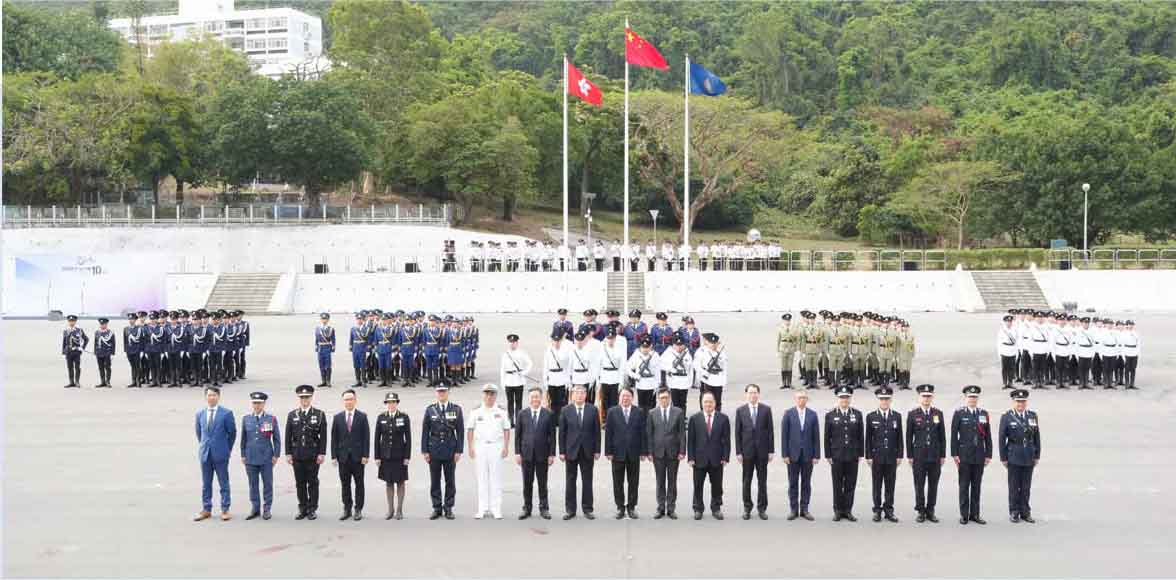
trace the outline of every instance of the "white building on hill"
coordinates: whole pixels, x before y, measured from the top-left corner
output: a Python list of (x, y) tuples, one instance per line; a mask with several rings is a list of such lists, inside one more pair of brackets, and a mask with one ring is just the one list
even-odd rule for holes
[(178, 13), (146, 16), (140, 19), (138, 31), (133, 30), (132, 20), (128, 18), (110, 19), (110, 27), (134, 45), (140, 38), (147, 46), (148, 56), (153, 55), (153, 48), (161, 43), (197, 39), (206, 35), (220, 41), (230, 48), (246, 55), (259, 74), (276, 78), (300, 66), (320, 69), (325, 68), (325, 60), (322, 55), (322, 19), (291, 8), (279, 8), (235, 11), (234, 0), (180, 0)]

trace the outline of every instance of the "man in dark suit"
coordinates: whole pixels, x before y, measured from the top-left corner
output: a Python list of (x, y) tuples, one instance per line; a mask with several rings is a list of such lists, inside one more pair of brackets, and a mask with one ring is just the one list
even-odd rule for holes
[[(960, 524), (964, 525), (971, 521), (982, 525), (987, 523), (980, 515), (980, 489), (985, 466), (992, 460), (992, 436), (990, 418), (987, 411), (978, 407), (978, 398), (982, 388), (976, 385), (967, 385), (963, 390), (966, 401), (965, 406), (954, 413), (952, 422), (950, 446), (951, 455), (958, 468), (959, 503), (960, 507)], [(1065, 380), (1059, 377), (1060, 382)]]
[(211, 518), (212, 494), (212, 480), (215, 473), (220, 489), (221, 520), (230, 520), (230, 483), (228, 469), (228, 462), (236, 437), (236, 427), (232, 411), (219, 405), (220, 388), (210, 387), (205, 390), (207, 407), (195, 414), (195, 432), (198, 443), (198, 457), (200, 461), (202, 474), (202, 509), (194, 518), (195, 522)]
[(826, 413), (824, 432), (825, 455), (831, 466), (833, 489), (833, 501), (834, 521), (845, 519), (852, 522), (857, 520), (852, 512), (859, 462), (864, 453), (863, 431), (863, 422), (861, 412), (850, 407), (850, 400), (854, 390), (852, 386), (840, 386), (836, 388), (838, 407)]
[(514, 420), (516, 434), (514, 442), (515, 461), (522, 467), (524, 507), (519, 516), (520, 520), (529, 518), (532, 513), (533, 484), (538, 480), (539, 512), (542, 519), (550, 519), (548, 496), (548, 468), (554, 461), (556, 449), (556, 419), (551, 411), (542, 406), (542, 388), (533, 387), (528, 392), (529, 406), (519, 410)]
[(594, 406), (586, 402), (586, 386), (578, 385), (573, 388), (573, 404), (563, 407), (560, 412), (559, 425), (559, 449), (560, 459), (566, 463), (566, 488), (564, 520), (570, 520), (576, 516), (576, 499), (577, 473), (582, 480), (583, 489), (581, 505), (586, 519), (594, 519), (593, 510), (592, 477), (594, 461), (599, 459), (601, 428), (598, 412)]
[[(645, 410), (633, 405), (634, 394), (631, 388), (626, 387), (621, 389), (618, 406), (608, 410), (605, 422), (605, 454), (612, 465), (612, 479), (615, 504), (617, 508), (616, 519), (622, 519), (627, 516), (631, 519), (638, 519), (636, 508), (639, 488), (640, 462), (649, 455), (648, 446)], [(627, 491), (625, 485), (626, 479), (628, 483)]]
[(932, 406), (935, 385), (923, 384), (915, 388), (920, 396), (920, 405), (908, 413), (907, 422), (907, 455), (913, 469), (916, 502), (917, 522), (921, 523), (925, 521), (939, 522), (934, 512), (936, 504), (937, 490), (942, 465), (946, 455), (946, 429), (942, 412), (938, 409)]
[[(879, 401), (879, 409), (867, 414), (865, 432), (865, 457), (871, 468), (874, 522), (880, 522), (884, 516), (887, 521), (894, 523), (898, 522), (893, 510), (894, 500), (894, 490), (897, 466), (903, 456), (902, 415), (890, 408), (893, 391), (889, 386), (883, 386), (875, 390), (875, 394)], [(885, 500), (883, 500), (883, 487), (885, 487)]]
[(756, 478), (758, 490), (756, 504), (759, 518), (764, 520), (768, 519), (766, 512), (768, 503), (767, 484), (767, 465), (772, 461), (775, 450), (774, 422), (771, 407), (760, 402), (760, 386), (750, 383), (744, 390), (748, 403), (736, 409), (735, 432), (735, 446), (737, 459), (742, 465), (742, 479), (743, 519), (748, 521), (753, 506), (751, 494), (752, 478)]
[(691, 417), (688, 430), (687, 451), (689, 463), (693, 468), (693, 498), (694, 520), (702, 520), (704, 508), (703, 497), (703, 485), (709, 477), (711, 488), (711, 498), (710, 505), (713, 517), (718, 520), (725, 518), (721, 510), (722, 502), (723, 467), (729, 462), (731, 448), (729, 419), (716, 409), (715, 393), (707, 391), (702, 394), (702, 411)]
[[(369, 460), (370, 450), (369, 423), (366, 414), (356, 409), (357, 396), (353, 389), (347, 389), (342, 394), (344, 410), (335, 415), (332, 422), (331, 446), (332, 462), (337, 465), (342, 487), (342, 499), (344, 510), (340, 520), (346, 520), (353, 517), (357, 521), (361, 520), (365, 497), (364, 476), (364, 468)], [(354, 478), (354, 516), (352, 516), (352, 491), (351, 482)]]
[(786, 411), (782, 423), (782, 434), (781, 455), (788, 467), (789, 481), (790, 521), (800, 517), (810, 521), (814, 519), (808, 510), (811, 494), (811, 478), (813, 466), (820, 461), (820, 446), (819, 423), (816, 412), (807, 408), (808, 396), (805, 390), (796, 390), (794, 393), (795, 407)]
[(658, 507), (654, 519), (658, 519), (667, 516), (671, 519), (677, 519), (675, 508), (677, 493), (677, 477), (680, 461), (685, 459), (686, 450), (684, 410), (673, 405), (670, 389), (663, 387), (657, 391), (657, 407), (649, 413), (647, 424), (647, 435), (655, 471), (657, 503)]

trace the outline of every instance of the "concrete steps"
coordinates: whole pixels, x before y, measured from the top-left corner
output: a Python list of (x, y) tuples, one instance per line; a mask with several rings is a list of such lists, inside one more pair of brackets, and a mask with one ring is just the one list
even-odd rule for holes
[[(626, 317), (628, 313), (623, 311), (625, 306), (624, 301), (625, 296), (624, 287), (624, 272), (608, 272), (606, 308), (621, 311), (622, 318)], [(644, 310), (645, 286), (644, 272), (629, 272), (628, 277), (628, 308), (631, 310), (635, 308)]]
[(1012, 308), (1032, 308), (1040, 310), (1050, 309), (1048, 303), (1033, 273), (1029, 271), (972, 271), (971, 275), (978, 291), (983, 299), (987, 312), (1002, 312)]
[(220, 274), (207, 302), (206, 308), (210, 310), (219, 309), (240, 309), (248, 313), (254, 313), (258, 314), (267, 312), (281, 276), (281, 274), (253, 273), (245, 274)]

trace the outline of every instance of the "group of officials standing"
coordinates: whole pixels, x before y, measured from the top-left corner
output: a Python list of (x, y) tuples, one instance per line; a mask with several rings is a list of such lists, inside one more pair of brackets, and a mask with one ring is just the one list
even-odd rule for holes
[[(677, 473), (685, 460), (693, 479), (692, 517), (723, 519), (723, 473), (733, 451), (742, 469), (742, 519), (768, 519), (767, 476), (777, 450), (773, 409), (760, 400), (760, 388), (753, 383), (744, 387), (746, 403), (736, 408), (734, 422), (718, 408), (715, 392), (702, 393), (700, 411), (690, 414), (673, 404), (669, 387), (658, 387), (653, 408), (637, 405), (634, 388), (620, 386), (617, 401), (601, 418), (582, 384), (572, 385), (571, 402), (558, 411), (545, 404), (542, 387), (529, 388), (526, 405), (511, 414), (497, 406), (498, 386), (484, 385), (481, 406), (466, 416), (460, 406), (450, 401), (447, 382), (435, 384), (436, 401), (426, 407), (422, 421), (420, 451), (430, 470), (431, 519), (455, 519), (456, 465), (467, 452), (475, 463), (479, 506), (473, 517), (502, 519), (502, 462), (513, 453), (523, 478), (523, 505), (518, 519), (531, 518), (537, 506), (540, 518), (551, 519), (547, 474), (557, 458), (565, 465), (564, 521), (582, 515), (594, 520), (593, 471), (602, 454), (610, 464), (616, 519), (637, 519), (642, 461), (653, 462), (656, 494), (656, 518), (677, 519)], [(933, 406), (934, 385), (918, 385), (919, 404), (904, 415), (890, 408), (893, 391), (888, 385), (875, 389), (878, 408), (865, 414), (851, 405), (854, 389), (846, 384), (836, 388), (837, 406), (820, 418), (808, 405), (807, 390), (794, 390), (795, 405), (780, 420), (779, 453), (788, 471), (789, 520), (810, 520), (811, 475), (822, 457), (831, 465), (834, 521), (854, 521), (854, 495), (861, 459), (865, 459), (871, 470), (873, 520), (896, 522), (894, 498), (897, 469), (904, 457), (912, 468), (917, 522), (935, 522), (939, 475), (948, 453), (958, 469), (960, 523), (985, 524), (980, 508), (980, 488), (995, 445), (1007, 470), (1010, 520), (1034, 523), (1030, 506), (1031, 476), (1041, 454), (1041, 434), (1036, 412), (1027, 409), (1028, 390), (1012, 391), (1012, 409), (1002, 414), (995, 434), (989, 412), (979, 406), (980, 386), (964, 386), (965, 405), (955, 410), (949, 426), (942, 411)], [(412, 444), (410, 418), (398, 409), (398, 393), (388, 392), (373, 434), (368, 416), (356, 408), (356, 392), (350, 388), (342, 393), (342, 409), (332, 417), (329, 438), (326, 412), (313, 406), (314, 386), (297, 386), (299, 405), (287, 415), (283, 440), (277, 418), (265, 411), (266, 393), (252, 393), (252, 412), (242, 420), (240, 448), (250, 486), (251, 512), (246, 519), (271, 518), (273, 470), (284, 450), (294, 472), (298, 501), (297, 519), (318, 519), (318, 472), (329, 450), (342, 484), (342, 519), (361, 520), (365, 502), (364, 471), (373, 454), (387, 488), (387, 519), (401, 519)], [(203, 505), (195, 520), (211, 518), (213, 477), (219, 480), (221, 520), (231, 519), (227, 464), (237, 433), (232, 412), (219, 406), (219, 388), (206, 388), (206, 408), (197, 413), (195, 424), (203, 477)]]
[(1027, 309), (1011, 309), (1003, 318), (1003, 322), (997, 333), (997, 349), (1001, 362), (1002, 382), (1005, 389), (1012, 389), (1015, 381), (1039, 390), (1051, 385), (1063, 390), (1072, 387), (1085, 390), (1100, 386), (1109, 390), (1121, 385), (1129, 390), (1137, 389), (1135, 382), (1140, 349), (1140, 339), (1132, 320), (1118, 321), (1110, 319)]
[[(128, 324), (122, 329), (122, 342), (132, 379), (126, 388), (199, 386), (228, 384), (245, 378), (247, 348), (251, 342), (251, 330), (242, 310), (196, 310), (192, 312), (182, 309), (169, 311), (164, 310), (142, 311), (127, 314)], [(79, 318), (73, 314), (66, 316), (67, 326), (62, 332), (61, 353), (65, 358), (69, 380), (64, 388), (80, 388), (81, 374), (81, 357), (90, 343), (89, 335), (77, 324)], [(97, 318), (99, 326), (94, 332), (94, 344), (92, 352), (95, 356), (99, 373), (99, 382), (94, 388), (112, 388), (112, 359), (116, 354), (118, 339), (107, 318)]]

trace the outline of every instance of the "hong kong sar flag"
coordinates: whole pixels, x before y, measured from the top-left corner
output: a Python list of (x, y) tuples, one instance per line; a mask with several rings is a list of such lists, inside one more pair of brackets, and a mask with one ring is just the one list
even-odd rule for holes
[(602, 92), (596, 85), (591, 82), (573, 65), (569, 61), (567, 64), (567, 90), (569, 94), (576, 96), (589, 103), (598, 107), (602, 107)]

